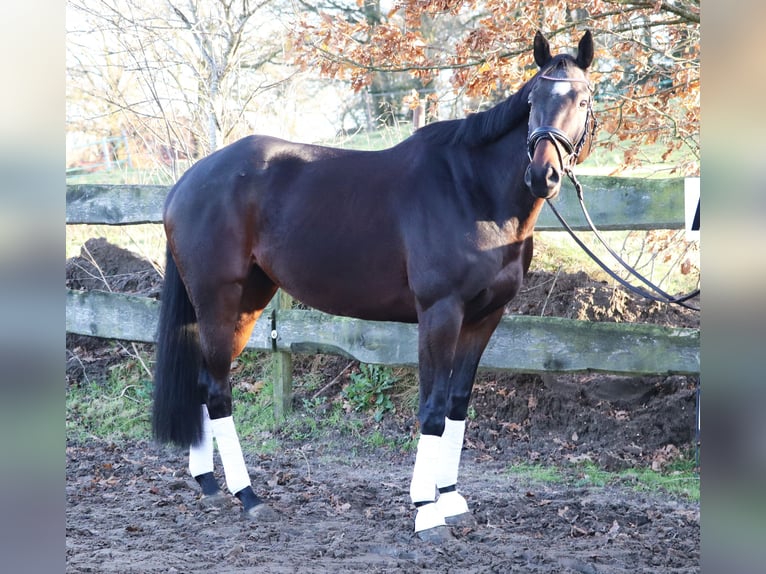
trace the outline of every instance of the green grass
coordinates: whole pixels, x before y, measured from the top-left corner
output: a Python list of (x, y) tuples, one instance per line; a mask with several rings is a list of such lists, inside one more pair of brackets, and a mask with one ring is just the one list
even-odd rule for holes
[[(92, 437), (117, 442), (152, 438), (150, 425), (152, 382), (150, 368), (151, 354), (135, 352), (130, 358), (110, 367), (105, 378), (101, 380), (86, 380), (78, 385), (69, 385), (66, 396), (66, 437), (78, 442)], [(233, 401), (233, 412), (243, 446), (248, 445), (258, 451), (273, 450), (274, 446), (268, 433), (274, 426), (272, 385), (268, 373), (271, 357), (266, 353), (245, 352), (239, 359), (240, 364), (236, 371), (236, 378), (265, 381), (248, 387), (235, 384), (232, 389)], [(118, 343), (113, 343), (116, 351)]]
[(674, 170), (677, 166), (695, 162), (695, 156), (687, 149), (675, 150), (664, 160), (660, 159), (667, 148), (660, 142), (642, 145), (640, 149), (639, 165), (629, 168), (622, 168), (624, 149), (631, 144), (627, 141), (617, 143), (614, 149), (610, 150), (597, 142), (590, 156), (574, 170), (579, 175), (597, 175), (601, 176), (618, 175), (624, 177), (641, 177), (652, 178), (681, 177), (685, 174)]
[(102, 381), (86, 381), (78, 386), (72, 385), (68, 388), (66, 398), (66, 438), (80, 441), (94, 437), (115, 442), (119, 442), (150, 438), (151, 389), (152, 383), (143, 358), (135, 357), (110, 367), (106, 379)]
[(363, 444), (373, 449), (379, 449), (392, 450), (402, 452), (409, 452), (415, 450), (417, 443), (416, 439), (405, 437), (393, 437), (387, 436), (378, 429), (373, 429), (370, 433), (363, 436), (362, 439)]
[(273, 394), (273, 385), (270, 381), (265, 383), (256, 390), (243, 390), (237, 387), (233, 388), (232, 394), (233, 416), (237, 424), (239, 434), (242, 442), (252, 445), (260, 444), (264, 433), (274, 427)]
[(375, 420), (379, 422), (387, 412), (396, 411), (390, 393), (397, 381), (392, 368), (386, 366), (361, 364), (358, 371), (351, 374), (351, 382), (342, 390), (342, 395), (356, 412), (366, 412), (373, 411)]
[(601, 469), (591, 462), (579, 463), (570, 468), (562, 468), (539, 464), (520, 463), (508, 467), (506, 473), (531, 484), (557, 484), (581, 487), (593, 487), (600, 488), (610, 485), (626, 486), (638, 491), (666, 493), (696, 501), (700, 501), (700, 478), (694, 467), (693, 457), (685, 457), (677, 460), (662, 471), (658, 472), (648, 468), (634, 468), (616, 472), (612, 472)]
[(551, 466), (537, 464), (523, 463), (517, 463), (507, 468), (507, 473), (530, 483), (560, 483), (564, 482), (564, 477), (558, 468)]
[[(392, 436), (379, 427), (373, 407), (363, 412), (355, 411), (341, 393), (334, 401), (323, 396), (305, 400), (303, 405), (281, 422), (279, 432), (275, 433), (271, 376), (271, 357), (270, 353), (247, 351), (238, 360), (233, 372), (233, 395), (234, 415), (243, 448), (248, 453), (271, 453), (283, 448), (285, 441), (311, 442), (322, 443), (329, 447), (348, 449), (349, 439), (358, 446), (353, 448), (381, 449), (408, 452), (415, 448), (416, 441), (408, 436)], [(104, 380), (92, 380), (68, 387), (66, 398), (66, 434), (68, 439), (80, 442), (94, 437), (119, 444), (133, 440), (150, 440), (151, 384), (149, 370), (150, 357), (148, 353), (136, 350), (129, 358), (109, 368)], [(508, 467), (506, 473), (530, 484), (557, 484), (586, 487), (624, 486), (638, 491), (667, 493), (696, 501), (700, 500), (700, 478), (694, 467), (694, 457), (686, 453), (659, 472), (646, 468), (634, 468), (616, 472), (605, 471), (588, 460), (565, 467), (538, 464), (520, 463)], [(315, 375), (309, 371), (304, 382), (300, 378), (294, 382), (297, 388), (316, 387)]]
[(628, 484), (637, 490), (651, 492), (662, 491), (696, 501), (700, 501), (700, 478), (698, 474), (685, 468), (674, 470), (672, 468), (659, 473), (647, 468), (626, 470), (619, 473), (620, 481), (624, 484)]
[[(273, 408), (272, 353), (246, 350), (236, 361), (231, 374), (233, 413), (243, 450), (249, 453), (270, 453), (282, 448), (285, 441), (322, 441), (330, 445), (341, 437), (345, 444), (349, 438), (361, 447), (409, 450), (412, 446), (408, 437), (389, 437), (376, 425), (391, 409), (381, 409), (380, 405), (389, 404), (391, 387), (367, 387), (369, 382), (366, 378), (359, 386), (359, 400), (373, 402), (358, 411), (349, 408), (348, 400), (341, 395), (331, 401), (325, 397), (304, 400), (303, 408), (298, 408), (276, 427)], [(81, 442), (94, 438), (117, 443), (151, 439), (151, 352), (140, 351), (136, 350), (126, 359), (110, 367), (103, 378), (68, 385), (66, 396), (66, 434), (68, 441)], [(293, 384), (296, 390), (316, 389), (321, 382), (315, 372), (297, 374)], [(368, 368), (365, 372), (386, 384), (395, 378), (393, 370), (380, 371)], [(114, 342), (115, 353), (126, 351)]]
[[(143, 169), (121, 168), (122, 169), (102, 170), (71, 175), (66, 175), (66, 184), (109, 184), (118, 185), (123, 184), (146, 185), (171, 185), (178, 178), (173, 176), (169, 169)], [(178, 175), (184, 171), (189, 166), (184, 166), (180, 171)]]

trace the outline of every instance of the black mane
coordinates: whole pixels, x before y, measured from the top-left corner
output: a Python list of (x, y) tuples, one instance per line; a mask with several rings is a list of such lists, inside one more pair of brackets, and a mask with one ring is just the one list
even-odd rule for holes
[[(541, 72), (528, 81), (515, 93), (502, 102), (487, 110), (469, 115), (462, 119), (440, 121), (429, 124), (419, 129), (416, 133), (432, 143), (454, 145), (465, 145), (471, 147), (491, 143), (499, 139), (516, 127), (519, 123), (528, 119), (529, 112), (528, 99), (537, 79)], [(555, 68), (565, 68), (571, 64), (576, 65), (574, 58), (566, 54), (560, 54), (553, 59), (543, 72), (547, 73)]]

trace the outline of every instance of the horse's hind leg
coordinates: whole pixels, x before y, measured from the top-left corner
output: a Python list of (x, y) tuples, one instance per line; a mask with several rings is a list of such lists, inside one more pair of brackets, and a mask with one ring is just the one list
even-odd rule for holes
[(223, 498), (220, 491), (220, 487), (214, 476), (213, 452), (214, 448), (213, 437), (209, 413), (206, 404), (201, 404), (202, 436), (199, 444), (191, 444), (189, 452), (189, 471), (201, 487), (203, 495), (201, 502), (202, 506), (216, 506), (223, 503)]
[(209, 296), (200, 300), (207, 301), (207, 305), (199, 305), (199, 325), (203, 362), (200, 384), (206, 397), (202, 412), (204, 417), (210, 414), (203, 427), (209, 426), (210, 432), (204, 435), (203, 443), (190, 447), (190, 470), (202, 487), (204, 495), (211, 496), (217, 495), (218, 487), (212, 473), (212, 439), (215, 439), (222, 460), (227, 488), (242, 502), (245, 516), (262, 520), (274, 519), (275, 515), (253, 491), (232, 415), (231, 390), (229, 375), (231, 361), (239, 355), (246, 344), (255, 322), (276, 290), (276, 286), (257, 267), (253, 267), (246, 280), (241, 283), (228, 284), (207, 292)]

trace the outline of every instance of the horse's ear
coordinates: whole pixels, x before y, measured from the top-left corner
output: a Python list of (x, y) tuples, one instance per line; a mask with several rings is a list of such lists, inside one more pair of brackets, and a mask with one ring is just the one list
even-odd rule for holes
[(586, 31), (580, 40), (578, 46), (578, 52), (576, 62), (579, 67), (584, 70), (590, 67), (594, 57), (594, 45), (592, 35), (590, 31)]
[(534, 42), (534, 58), (537, 65), (541, 68), (549, 62), (552, 58), (550, 50), (550, 46), (547, 40), (539, 30), (535, 33)]

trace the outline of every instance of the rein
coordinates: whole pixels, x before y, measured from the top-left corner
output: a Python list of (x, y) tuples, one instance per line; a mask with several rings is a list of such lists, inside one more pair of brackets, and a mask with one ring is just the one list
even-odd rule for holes
[(579, 246), (611, 277), (627, 289), (635, 294), (654, 301), (676, 304), (698, 312), (699, 308), (689, 305), (686, 301), (700, 294), (701, 290), (697, 289), (687, 294), (676, 297), (669, 294), (646, 278), (626, 262), (615, 252), (611, 249), (593, 223), (584, 203), (582, 186), (577, 179), (572, 169), (568, 167), (565, 172), (575, 187), (580, 205), (584, 216), (591, 230), (607, 250), (629, 273), (647, 286), (653, 293), (629, 283), (606, 266), (606, 264), (593, 253), (576, 234), (556, 208), (550, 199), (546, 200), (560, 222)]
[[(597, 121), (593, 112), (591, 99), (589, 103), (583, 134), (575, 146), (567, 134), (560, 130), (551, 126), (541, 126), (529, 133), (527, 141), (527, 152), (531, 163), (537, 143), (545, 139), (550, 140), (556, 149), (563, 170), (572, 182), (576, 190), (581, 209), (590, 229), (615, 260), (634, 277), (650, 289), (653, 293), (641, 287), (634, 286), (611, 270), (606, 264), (593, 253), (576, 234), (556, 208), (550, 199), (546, 200), (557, 218), (575, 241), (585, 252), (596, 263), (611, 277), (627, 289), (635, 294), (654, 301), (676, 304), (698, 312), (699, 308), (690, 305), (685, 302), (701, 293), (699, 289), (678, 297), (672, 296), (643, 276), (611, 249), (593, 223), (584, 202), (582, 186), (575, 176), (573, 168), (589, 134), (591, 147), (597, 126)], [(542, 75), (543, 79), (554, 81), (583, 82), (588, 84), (591, 92), (594, 91), (586, 79), (558, 78)], [(566, 151), (567, 162), (562, 155), (561, 148)]]

